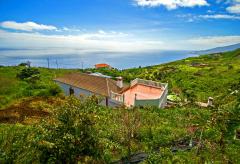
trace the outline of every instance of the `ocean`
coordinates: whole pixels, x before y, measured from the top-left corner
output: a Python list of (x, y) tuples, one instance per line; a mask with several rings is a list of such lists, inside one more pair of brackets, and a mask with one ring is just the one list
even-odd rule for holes
[(113, 68), (123, 69), (132, 68), (141, 66), (142, 67), (160, 64), (182, 59), (193, 56), (197, 56), (188, 51), (166, 51), (138, 53), (119, 53), (103, 52), (99, 52), (84, 54), (46, 54), (38, 53), (38, 51), (34, 51), (34, 53), (29, 53), (25, 50), (11, 49), (0, 49), (0, 65), (9, 66), (13, 66), (23, 62), (30, 61), (32, 66), (41, 67), (48, 67), (48, 60), (50, 68), (92, 68), (95, 64), (100, 63), (106, 63), (110, 64)]

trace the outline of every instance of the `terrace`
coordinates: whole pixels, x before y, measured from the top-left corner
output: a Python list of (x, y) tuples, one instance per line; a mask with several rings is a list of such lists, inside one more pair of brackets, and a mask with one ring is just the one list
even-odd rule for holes
[(128, 89), (127, 89), (122, 93), (117, 93), (111, 92), (111, 99), (115, 100), (129, 107), (134, 106), (143, 106), (147, 105), (160, 107), (164, 107), (166, 103), (166, 99), (168, 92), (168, 84), (164, 83), (161, 83), (153, 81), (140, 79), (136, 78), (138, 79), (132, 80)]

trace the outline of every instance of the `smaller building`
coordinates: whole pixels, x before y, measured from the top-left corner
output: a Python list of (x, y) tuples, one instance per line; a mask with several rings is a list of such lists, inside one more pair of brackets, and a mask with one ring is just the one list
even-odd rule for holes
[(214, 99), (211, 97), (210, 98), (209, 96), (208, 101), (207, 103), (200, 102), (196, 102), (196, 105), (199, 105), (197, 106), (205, 108), (210, 107), (214, 107), (213, 102)]
[(97, 69), (104, 68), (111, 69), (112, 68), (109, 64), (103, 63), (98, 63), (100, 64), (95, 64), (95, 68)]

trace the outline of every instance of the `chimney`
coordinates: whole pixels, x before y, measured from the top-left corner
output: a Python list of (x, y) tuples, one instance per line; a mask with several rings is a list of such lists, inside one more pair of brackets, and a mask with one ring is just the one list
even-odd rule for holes
[(210, 97), (208, 99), (208, 106), (213, 106), (213, 99), (214, 98)]
[(123, 88), (123, 79), (124, 78), (120, 77), (115, 78), (117, 79), (117, 85), (119, 88)]

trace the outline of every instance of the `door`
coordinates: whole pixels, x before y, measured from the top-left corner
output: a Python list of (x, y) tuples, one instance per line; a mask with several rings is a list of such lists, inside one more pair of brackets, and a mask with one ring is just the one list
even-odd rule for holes
[(74, 90), (71, 86), (69, 89), (69, 93), (70, 97), (72, 95), (74, 95)]

